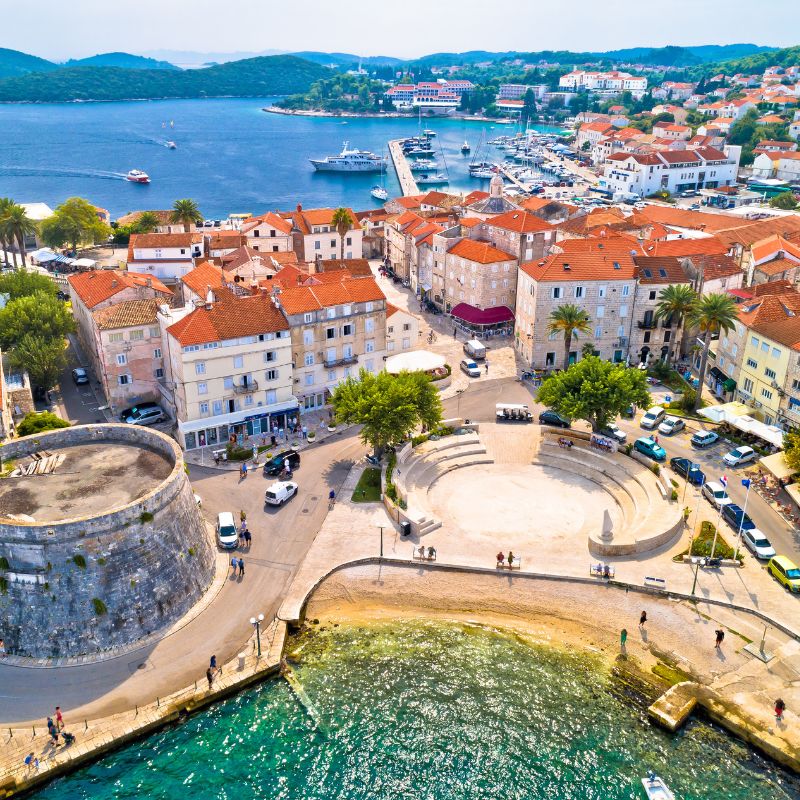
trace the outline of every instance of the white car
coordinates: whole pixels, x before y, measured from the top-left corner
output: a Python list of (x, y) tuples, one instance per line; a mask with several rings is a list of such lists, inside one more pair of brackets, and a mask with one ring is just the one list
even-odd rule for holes
[(671, 416), (667, 416), (665, 420), (658, 427), (659, 432), (665, 435), (671, 435), (685, 429), (685, 424), (684, 420), (678, 417)]
[(752, 447), (745, 446), (740, 446), (726, 454), (723, 458), (724, 463), (730, 467), (734, 467), (748, 463), (756, 458), (756, 454)]
[(645, 429), (651, 430), (657, 427), (666, 417), (666, 412), (662, 407), (656, 406), (649, 409), (643, 416), (640, 422), (640, 426)]
[(767, 560), (776, 555), (776, 552), (767, 538), (763, 533), (756, 528), (746, 530), (742, 529), (742, 540), (747, 548), (756, 558)]
[(238, 543), (238, 533), (232, 513), (226, 511), (218, 514), (216, 526), (216, 533), (219, 546), (224, 549), (235, 549)]
[(298, 483), (291, 481), (284, 481), (272, 484), (265, 492), (265, 503), (269, 505), (280, 506), (296, 495), (298, 490)]
[(720, 483), (711, 481), (703, 484), (702, 489), (702, 495), (718, 510), (721, 506), (730, 504), (732, 501), (728, 495), (725, 487)]
[(480, 369), (475, 361), (470, 359), (463, 359), (460, 363), (460, 369), (470, 377), (480, 377), (481, 373)]
[(607, 436), (614, 439), (621, 444), (627, 443), (627, 433), (621, 430), (615, 423), (611, 422), (604, 428), (600, 430), (601, 435)]

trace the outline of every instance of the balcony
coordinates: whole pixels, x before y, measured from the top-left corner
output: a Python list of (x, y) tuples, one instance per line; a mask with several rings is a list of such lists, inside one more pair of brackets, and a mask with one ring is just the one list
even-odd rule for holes
[(252, 379), (240, 384), (234, 383), (232, 389), (235, 394), (249, 394), (258, 390), (258, 382)]
[(348, 365), (356, 364), (358, 361), (358, 356), (352, 355), (331, 360), (325, 359), (323, 363), (326, 368), (331, 368)]
[(652, 330), (658, 328), (658, 322), (655, 318), (649, 319), (645, 318), (644, 320), (637, 321), (637, 328), (643, 330)]

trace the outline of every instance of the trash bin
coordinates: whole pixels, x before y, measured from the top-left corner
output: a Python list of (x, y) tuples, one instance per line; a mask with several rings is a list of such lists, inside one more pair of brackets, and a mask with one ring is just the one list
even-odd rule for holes
[(411, 523), (408, 521), (400, 521), (400, 528), (401, 536), (409, 536), (411, 533)]

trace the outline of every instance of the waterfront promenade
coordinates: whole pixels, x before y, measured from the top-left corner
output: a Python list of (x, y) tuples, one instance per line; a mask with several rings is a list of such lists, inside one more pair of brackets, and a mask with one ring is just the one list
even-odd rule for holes
[(389, 149), (398, 179), (404, 196), (419, 195), (419, 189), (415, 180), (409, 164), (402, 150), (402, 140), (391, 140), (389, 143)]

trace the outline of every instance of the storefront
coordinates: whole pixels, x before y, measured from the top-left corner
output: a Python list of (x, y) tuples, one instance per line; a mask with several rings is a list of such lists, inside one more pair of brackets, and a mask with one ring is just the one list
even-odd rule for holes
[(450, 312), (453, 319), (460, 323), (465, 330), (478, 338), (486, 337), (494, 335), (510, 335), (513, 331), (513, 327), (515, 316), (512, 310), (506, 306), (496, 306), (485, 309), (481, 309), (466, 303), (460, 303), (453, 307)]

